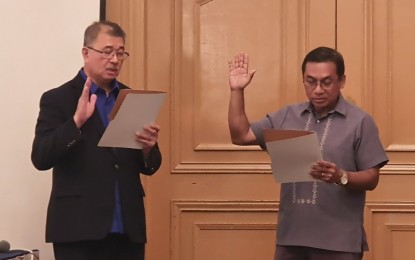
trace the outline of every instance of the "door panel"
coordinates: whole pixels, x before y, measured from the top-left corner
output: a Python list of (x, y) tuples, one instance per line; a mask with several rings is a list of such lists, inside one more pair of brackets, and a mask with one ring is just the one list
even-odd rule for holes
[(415, 146), (414, 123), (411, 119), (415, 106), (413, 99), (414, 93), (411, 74), (415, 61), (415, 54), (413, 45), (414, 37), (412, 33), (415, 25), (413, 18), (414, 2), (409, 0), (375, 0), (368, 1), (352, 0), (350, 1), (338, 1), (338, 11), (337, 34), (338, 48), (345, 55), (347, 81), (344, 93), (347, 98), (363, 108), (373, 116), (378, 125), (383, 143), (390, 159), (389, 164), (382, 170), (379, 184), (375, 191), (367, 193), (365, 224), (370, 247), (370, 251), (365, 255), (365, 259), (382, 260), (390, 260), (413, 259), (415, 252), (412, 242), (415, 236), (414, 228), (415, 222), (415, 193), (413, 187), (415, 180)]
[(373, 115), (379, 127), (381, 137), (391, 159), (390, 165), (382, 169), (379, 187), (374, 192), (368, 192), (365, 221), (371, 251), (363, 259), (411, 259), (415, 250), (408, 241), (414, 236), (415, 193), (412, 189), (415, 169), (413, 123), (408, 119), (415, 108), (412, 101), (410, 72), (415, 56), (411, 43), (414, 37), (409, 33), (415, 25), (410, 15), (415, 6), (410, 0), (351, 0), (345, 1), (323, 0), (143, 0), (129, 1), (107, 0), (108, 18), (118, 22), (127, 30), (127, 46), (132, 54), (120, 79), (134, 88), (167, 91), (168, 97), (158, 120), (162, 129), (159, 143), (164, 157), (162, 167), (156, 175), (142, 178), (145, 186), (148, 234), (147, 260), (262, 259), (273, 259), (275, 235), (278, 219), (279, 186), (272, 177), (267, 154), (256, 147), (240, 147), (231, 144), (227, 123), (229, 92), (227, 79), (228, 67), (227, 62), (237, 51), (249, 52), (251, 68), (258, 71), (246, 92), (246, 109), (250, 119), (254, 120), (287, 104), (305, 100), (300, 68), (303, 57), (309, 50), (322, 45), (338, 48), (345, 58), (347, 81), (343, 94), (349, 100)]
[[(174, 41), (175, 45), (173, 59), (174, 80), (171, 92), (175, 109), (172, 115), (172, 177), (173, 181), (171, 222), (172, 242), (172, 260), (220, 259), (259, 259), (273, 259), (277, 213), (276, 202), (279, 188), (270, 174), (268, 155), (257, 147), (245, 147), (235, 146), (230, 143), (227, 116), (229, 97), (227, 62), (236, 52), (245, 51), (250, 54), (252, 68), (258, 71), (247, 92), (247, 111), (252, 119), (259, 119), (267, 113), (290, 102), (303, 100), (300, 68), (301, 58), (311, 44), (334, 44), (334, 4), (325, 19), (332, 19), (330, 23), (309, 22), (309, 17), (314, 17), (324, 1), (316, 1), (317, 8), (310, 1), (306, 4), (302, 1), (251, 1), (247, 0), (211, 1), (175, 0), (174, 25)], [(191, 210), (178, 210), (181, 204), (192, 204)], [(265, 239), (256, 243), (254, 239)], [(331, 33), (331, 42), (327, 35)], [(245, 202), (250, 206), (245, 208)]]

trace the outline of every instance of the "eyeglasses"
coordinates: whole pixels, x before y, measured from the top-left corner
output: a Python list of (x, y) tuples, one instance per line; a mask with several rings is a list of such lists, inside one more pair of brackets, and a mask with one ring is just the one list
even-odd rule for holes
[(129, 53), (125, 51), (121, 50), (117, 51), (113, 50), (107, 50), (101, 51), (88, 46), (86, 46), (86, 48), (94, 51), (101, 54), (102, 57), (106, 59), (111, 59), (115, 56), (114, 55), (116, 56), (118, 60), (124, 60), (129, 57)]
[(321, 81), (313, 80), (304, 80), (303, 83), (307, 88), (316, 88), (319, 84), (321, 88), (328, 89), (330, 88), (338, 82), (338, 80), (333, 80), (329, 78), (326, 78)]

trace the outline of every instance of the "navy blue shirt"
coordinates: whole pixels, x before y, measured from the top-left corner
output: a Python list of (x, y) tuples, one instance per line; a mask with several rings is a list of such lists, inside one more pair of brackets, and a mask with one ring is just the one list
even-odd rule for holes
[[(105, 90), (99, 87), (94, 83), (92, 82), (90, 89), (90, 94), (95, 94), (97, 97), (96, 104), (95, 106), (99, 113), (104, 126), (107, 127), (109, 123), (109, 115), (114, 105), (119, 92), (119, 86), (118, 81), (114, 80), (111, 84), (111, 90), (107, 97)], [(120, 195), (119, 189), (118, 182), (116, 182), (115, 193), (115, 206), (114, 217), (110, 233), (124, 233), (124, 228), (122, 220), (121, 208)], [(82, 68), (80, 72), (82, 76), (86, 81), (87, 77)]]

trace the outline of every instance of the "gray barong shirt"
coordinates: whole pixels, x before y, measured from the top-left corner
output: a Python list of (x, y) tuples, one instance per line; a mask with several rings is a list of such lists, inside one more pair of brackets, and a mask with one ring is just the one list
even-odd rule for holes
[[(366, 191), (355, 191), (339, 185), (320, 181), (312, 182), (282, 183), (281, 186), (277, 233), (277, 244), (288, 246), (303, 246), (335, 251), (352, 252), (359, 253), (368, 249), (363, 223), (363, 219)], [(359, 108), (349, 103), (340, 95), (337, 105), (326, 117), (316, 118), (310, 102), (287, 106), (273, 113), (268, 114), (265, 118), (251, 124), (251, 128), (262, 148), (266, 149), (263, 137), (263, 129), (286, 129), (315, 131), (322, 147), (323, 159), (336, 164), (338, 168), (353, 172), (365, 170), (377, 166), (382, 167), (389, 161), (381, 143), (375, 123), (371, 116)], [(326, 136), (321, 144), (322, 137), (325, 132)], [(291, 160), (295, 164), (295, 157)]]

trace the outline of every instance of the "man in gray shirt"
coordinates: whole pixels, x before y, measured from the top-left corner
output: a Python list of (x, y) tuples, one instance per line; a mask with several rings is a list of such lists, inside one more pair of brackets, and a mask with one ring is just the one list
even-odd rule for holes
[(332, 48), (320, 47), (308, 53), (303, 61), (302, 70), (304, 88), (309, 101), (288, 106), (267, 115), (261, 120), (251, 123), (246, 116), (244, 105), (244, 90), (256, 72), (248, 69), (249, 62), (247, 53), (238, 53), (229, 63), (229, 83), (231, 92), (228, 119), (232, 142), (239, 145), (259, 145), (264, 149), (266, 148), (263, 136), (263, 129), (290, 129), (315, 131), (319, 139), (323, 160), (315, 162), (308, 173), (316, 180), (311, 182), (285, 183), (281, 184), (280, 202), (275, 259), (282, 260), (294, 259), (315, 260), (353, 260), (362, 259), (364, 251), (368, 249), (363, 223), (363, 216), (366, 191), (375, 189), (379, 179), (379, 170), (389, 161), (380, 140), (377, 127), (371, 116), (345, 100), (340, 92), (345, 84), (345, 67), (342, 55)]

